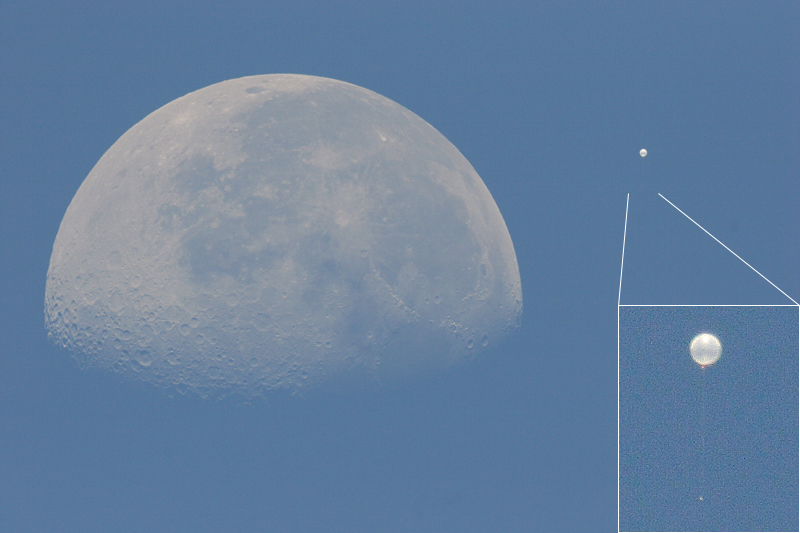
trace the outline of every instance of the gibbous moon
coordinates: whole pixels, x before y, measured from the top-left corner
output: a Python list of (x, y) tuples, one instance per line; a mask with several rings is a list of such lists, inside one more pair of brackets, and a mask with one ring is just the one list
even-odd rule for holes
[(101, 158), (75, 194), (59, 228), (48, 269), (45, 299), (45, 324), (54, 343), (69, 349), (82, 366), (105, 369), (160, 386), (205, 394), (232, 389), (253, 396), (275, 388), (288, 389), (355, 377), (383, 379), (444, 367), (473, 357), (497, 344), (518, 324), (522, 308), (521, 284), (514, 248), (502, 216), (485, 184), (462, 154), (435, 129), (407, 109), (371, 91), (344, 82), (303, 75), (263, 75), (224, 81), (184, 96), (155, 111), (125, 133)]
[(721, 356), (722, 350), (721, 344), (717, 337), (708, 333), (703, 333), (694, 337), (690, 345), (690, 353), (693, 360), (702, 367), (710, 366), (717, 362)]
[(647, 154), (647, 150), (645, 149), (641, 149), (639, 153), (642, 158), (644, 158)]

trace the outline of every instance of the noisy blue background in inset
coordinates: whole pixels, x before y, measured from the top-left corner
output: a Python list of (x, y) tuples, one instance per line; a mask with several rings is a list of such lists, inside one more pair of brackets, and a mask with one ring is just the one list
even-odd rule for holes
[[(792, 531), (798, 529), (798, 357), (800, 334), (798, 307), (644, 307), (620, 307), (620, 531)], [(703, 370), (690, 358), (689, 343), (699, 333), (712, 333), (723, 346), (721, 359)]]

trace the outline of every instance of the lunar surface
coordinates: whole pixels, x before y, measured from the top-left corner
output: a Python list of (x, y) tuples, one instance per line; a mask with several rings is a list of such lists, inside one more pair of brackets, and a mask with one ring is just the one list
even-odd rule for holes
[(186, 95), (153, 112), (125, 133), (103, 156), (80, 187), (67, 210), (55, 240), (46, 282), (45, 324), (55, 344), (68, 348), (83, 367), (106, 369), (164, 387), (204, 394), (220, 390), (237, 390), (254, 396), (275, 388), (295, 389), (356, 376), (374, 380), (423, 372), (473, 358), (502, 340), (518, 323), (522, 309), (521, 283), (513, 245), (502, 217), (488, 189), (463, 155), (430, 125), (405, 108), (369, 90), (335, 80), (301, 75), (262, 75), (226, 81)]
[(702, 367), (706, 367), (712, 365), (718, 361), (721, 355), (722, 349), (721, 343), (716, 336), (708, 333), (703, 333), (695, 336), (690, 345), (690, 353), (694, 361)]

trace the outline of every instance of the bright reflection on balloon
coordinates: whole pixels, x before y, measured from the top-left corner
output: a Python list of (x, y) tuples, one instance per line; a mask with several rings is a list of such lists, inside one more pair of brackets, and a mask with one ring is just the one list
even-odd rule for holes
[(708, 333), (703, 333), (694, 337), (690, 345), (690, 353), (693, 360), (703, 368), (713, 365), (719, 360), (722, 352), (722, 346), (718, 338), (712, 334)]

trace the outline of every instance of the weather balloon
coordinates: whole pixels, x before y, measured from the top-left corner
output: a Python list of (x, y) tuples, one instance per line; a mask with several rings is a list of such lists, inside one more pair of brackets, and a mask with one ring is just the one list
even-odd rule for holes
[(641, 149), (639, 153), (642, 158), (644, 158), (647, 154), (647, 150), (645, 149)]
[(690, 345), (690, 353), (693, 360), (703, 368), (710, 366), (718, 361), (722, 352), (722, 347), (720, 342), (716, 336), (708, 333), (703, 333), (694, 337)]
[(497, 344), (518, 322), (522, 307), (521, 283), (514, 248), (503, 218), (488, 189), (464, 156), (434, 128), (405, 108), (369, 90), (336, 80), (300, 75), (262, 75), (227, 81), (193, 92), (162, 107), (131, 128), (102, 157), (76, 193), (59, 228), (46, 277), (45, 324), (56, 344), (69, 348), (83, 366), (106, 369), (161, 386), (206, 393), (234, 389), (254, 396), (272, 388), (288, 389), (357, 376), (378, 379), (420, 372), (467, 360)]

